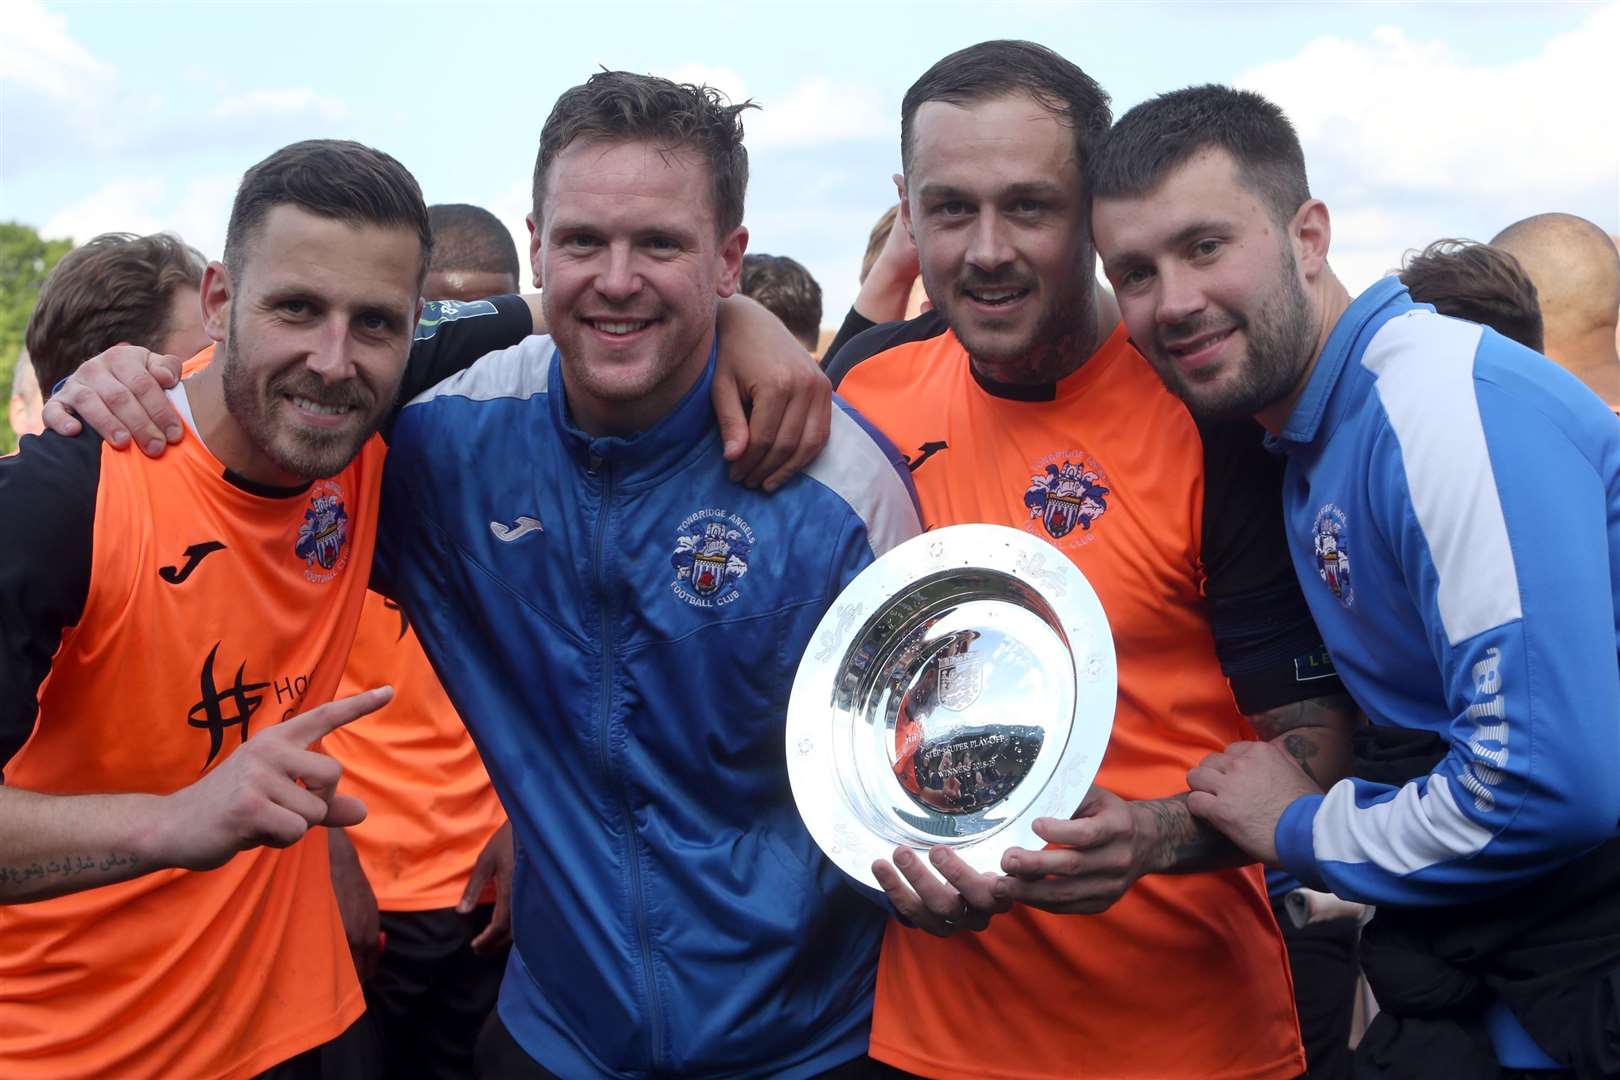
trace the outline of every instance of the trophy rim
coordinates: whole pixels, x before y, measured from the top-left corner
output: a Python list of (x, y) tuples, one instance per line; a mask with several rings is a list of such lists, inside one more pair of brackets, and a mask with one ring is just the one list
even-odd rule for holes
[[(788, 708), (785, 741), (790, 786), (799, 815), (823, 853), (846, 874), (869, 887), (881, 888), (870, 868), (876, 859), (891, 859), (899, 846), (921, 853), (935, 845), (948, 846), (977, 871), (1000, 873), (1001, 854), (1010, 847), (1041, 848), (1046, 845), (1032, 830), (1037, 817), (1070, 817), (1094, 781), (1108, 744), (1117, 702), (1117, 659), (1107, 617), (1094, 588), (1064, 552), (1029, 532), (1003, 525), (969, 524), (931, 530), (898, 545), (869, 565), (848, 584), (820, 620), (797, 669)], [(895, 842), (872, 831), (850, 799), (861, 787), (839, 768), (837, 746), (840, 711), (833, 697), (837, 682), (870, 627), (897, 599), (921, 584), (963, 570), (981, 570), (1015, 579), (1040, 597), (1051, 610), (1067, 646), (1074, 684), (1066, 741), (1042, 788), (1012, 818), (971, 838), (932, 837), (926, 842)]]

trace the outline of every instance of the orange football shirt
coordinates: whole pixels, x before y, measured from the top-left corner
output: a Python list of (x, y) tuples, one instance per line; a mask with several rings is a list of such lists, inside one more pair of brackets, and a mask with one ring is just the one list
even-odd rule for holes
[[(101, 446), (89, 588), (81, 620), (66, 630), (38, 695), (39, 713), (32, 735), (5, 767), (6, 784), (46, 793), (144, 792), (166, 794), (197, 781), (258, 730), (334, 698), (360, 613), (371, 560), (384, 446), (374, 437), (344, 471), (295, 493), (262, 491), (227, 480), (224, 468), (189, 431), (159, 460)], [(325, 830), (316, 829), (290, 848), (251, 850), (206, 873), (172, 870), (49, 900), (0, 907), (0, 1075), (9, 1080), (91, 1078), (230, 1080), (249, 1077), (341, 1034), (365, 1010), (330, 882)]]
[(368, 808), (367, 820), (347, 830), (383, 911), (421, 911), (453, 907), (459, 902), (477, 858), (493, 833), (505, 823), (505, 815), (474, 744), (438, 680), (401, 610), (378, 594), (368, 592), (359, 629), (340, 691), (344, 696), (387, 683), (397, 691), (391, 704), (330, 734), (324, 749), (344, 763), (344, 790), (362, 799)]
[[(1199, 430), (1181, 403), (1168, 393), (1119, 328), (1080, 369), (1053, 386), (1051, 400), (1016, 400), (992, 394), (974, 378), (965, 351), (949, 331), (896, 345), (857, 362), (837, 388), (909, 457), (927, 527), (984, 521), (1021, 528), (1054, 544), (1086, 574), (1107, 611), (1117, 648), (1119, 696), (1112, 737), (1096, 783), (1129, 800), (1183, 793), (1189, 767), (1235, 740), (1253, 737), (1218, 663), (1203, 593), (1204, 450)], [(881, 954), (871, 1048), (873, 1057), (928, 1077), (1124, 1080), (1291, 1078), (1305, 1072), (1286, 957), (1258, 866), (1207, 873), (1145, 876), (1101, 916), (1058, 916), (1021, 906), (994, 919), (986, 932), (941, 939), (890, 921)]]

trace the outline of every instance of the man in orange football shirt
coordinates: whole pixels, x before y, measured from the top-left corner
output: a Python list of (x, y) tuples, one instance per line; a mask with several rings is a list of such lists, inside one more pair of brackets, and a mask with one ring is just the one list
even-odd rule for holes
[(1335, 777), (1344, 767), (1351, 710), (1326, 659), (1289, 565), (1280, 512), (1280, 466), (1265, 453), (1255, 424), (1199, 424), (1160, 382), (1107, 311), (1096, 285), (1080, 165), (1110, 123), (1106, 94), (1075, 66), (1036, 44), (990, 41), (944, 58), (907, 91), (902, 110), (903, 226), (911, 231), (934, 312), (857, 336), (828, 365), (840, 392), (908, 454), (927, 526), (989, 521), (1020, 527), (1050, 542), (1087, 574), (1108, 612), (1118, 651), (1119, 701), (1110, 745), (1095, 786), (1071, 820), (1036, 823), (1048, 850), (1006, 852), (1002, 875), (976, 874), (943, 848), (924, 861), (903, 852), (874, 868), (904, 922), (891, 921), (881, 957), (871, 1056), (917, 1074), (969, 1078), (1289, 1078), (1304, 1071), (1284, 951), (1258, 867), (1186, 810), (1186, 771), (1211, 752), (1253, 734), (1280, 742), (1305, 767)]

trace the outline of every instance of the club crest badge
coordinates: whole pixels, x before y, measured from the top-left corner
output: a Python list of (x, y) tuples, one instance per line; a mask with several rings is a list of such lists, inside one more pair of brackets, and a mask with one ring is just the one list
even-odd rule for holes
[(349, 518), (344, 505), (342, 488), (333, 480), (320, 480), (312, 488), (294, 550), (306, 563), (305, 577), (314, 583), (330, 581), (339, 574), (348, 562)]
[(1030, 517), (1027, 531), (1036, 532), (1036, 524), (1046, 537), (1064, 548), (1086, 543), (1095, 537), (1094, 529), (1108, 509), (1108, 498), (1112, 493), (1105, 474), (1095, 459), (1081, 450), (1069, 450), (1048, 456), (1037, 463), (1023, 498)]
[(738, 599), (738, 583), (748, 572), (749, 560), (755, 541), (753, 529), (739, 516), (722, 509), (709, 508), (692, 513), (680, 523), (671, 560), (676, 575), (671, 588), (679, 599), (695, 607), (710, 608), (723, 606)]
[(1314, 558), (1319, 575), (1338, 601), (1347, 608), (1353, 603), (1346, 515), (1336, 504), (1329, 503), (1320, 508), (1313, 525)]

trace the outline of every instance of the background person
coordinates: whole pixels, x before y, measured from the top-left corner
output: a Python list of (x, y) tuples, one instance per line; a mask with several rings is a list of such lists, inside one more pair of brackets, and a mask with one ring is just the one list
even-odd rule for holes
[(1507, 227), (1490, 242), (1515, 257), (1535, 285), (1544, 327), (1545, 348), (1540, 351), (1580, 379), (1612, 408), (1620, 409), (1620, 360), (1616, 348), (1617, 321), (1620, 317), (1620, 256), (1607, 234), (1591, 222), (1570, 214), (1550, 213), (1532, 216)]

